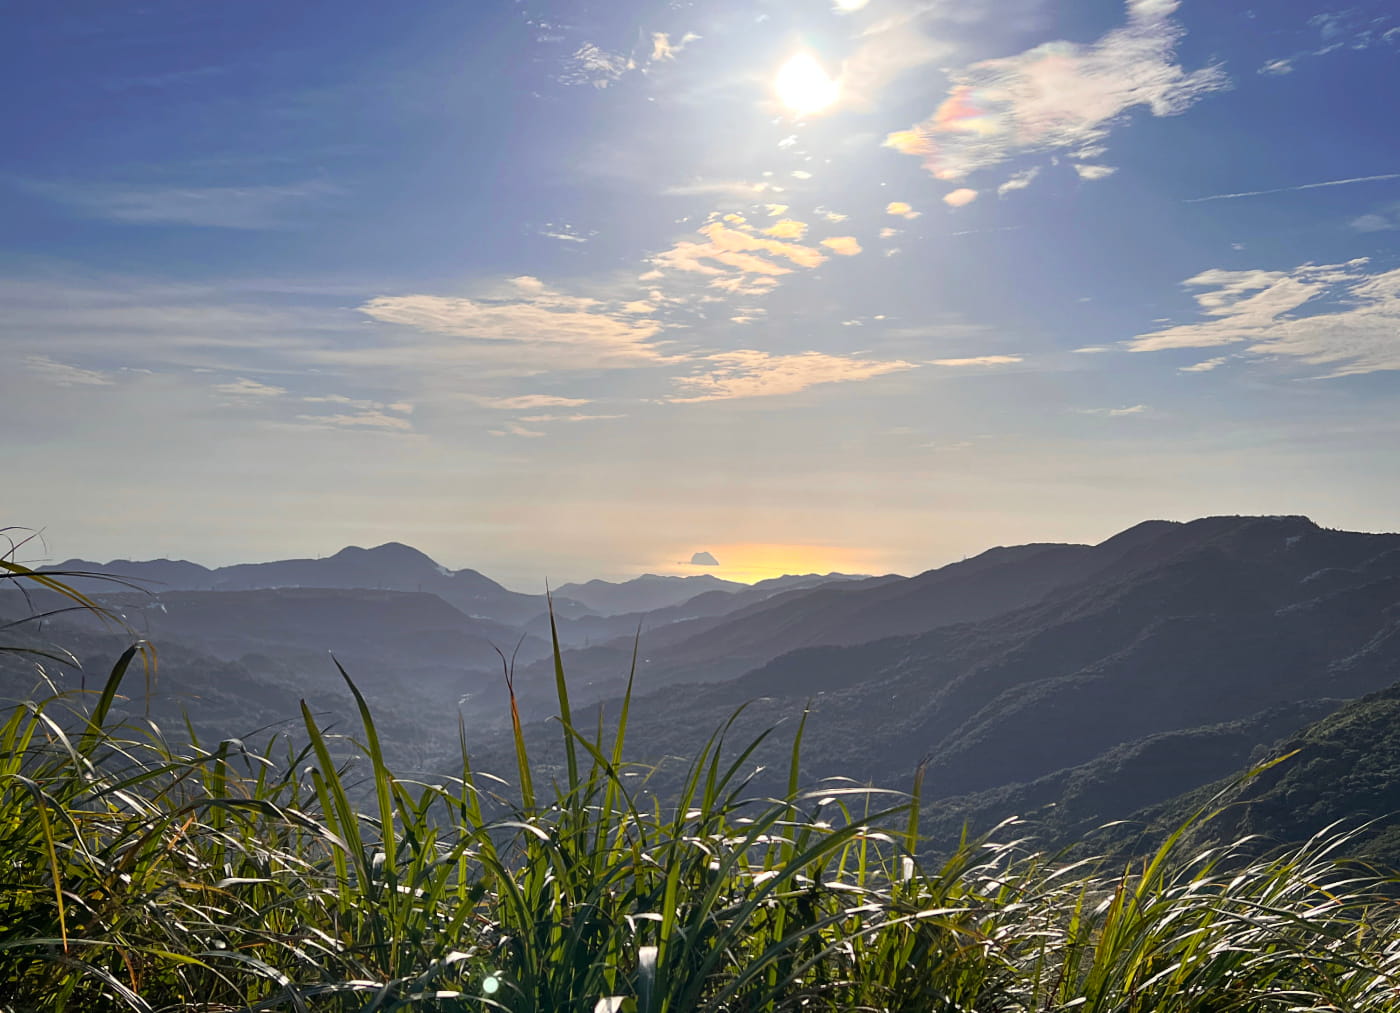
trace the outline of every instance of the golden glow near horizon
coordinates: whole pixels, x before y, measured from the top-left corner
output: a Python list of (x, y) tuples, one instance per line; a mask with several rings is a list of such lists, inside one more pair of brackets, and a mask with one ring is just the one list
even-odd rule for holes
[(789, 574), (798, 574), (839, 572), (853, 574), (880, 575), (891, 571), (890, 561), (884, 551), (873, 549), (813, 544), (754, 543), (726, 543), (707, 546), (707, 550), (720, 562), (715, 567), (683, 564), (657, 565), (649, 568), (651, 572), (682, 576), (707, 574), (723, 579), (749, 583)]
[(830, 77), (812, 54), (802, 51), (791, 58), (780, 68), (774, 83), (775, 91), (781, 103), (797, 116), (809, 115), (823, 110), (832, 105), (839, 96), (839, 83)]

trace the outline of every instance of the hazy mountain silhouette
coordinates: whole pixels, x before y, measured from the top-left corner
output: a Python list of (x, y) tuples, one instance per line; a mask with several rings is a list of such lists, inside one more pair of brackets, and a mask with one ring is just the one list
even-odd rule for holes
[(749, 585), (721, 579), (708, 574), (689, 576), (667, 576), (648, 573), (624, 582), (610, 582), (599, 580), (561, 585), (556, 592), (560, 597), (578, 601), (596, 615), (604, 616), (645, 611), (677, 605), (707, 591), (731, 592), (747, 589)]
[[(282, 588), (319, 588), (418, 591), (436, 595), (468, 614), (513, 624), (524, 623), (547, 610), (544, 596), (513, 592), (473, 569), (449, 570), (418, 550), (395, 541), (369, 549), (348, 546), (331, 556), (239, 564), (210, 569), (185, 561), (160, 560), (144, 562), (118, 560), (103, 564), (73, 558), (48, 569), (110, 575), (130, 580), (157, 592), (183, 590), (231, 591)], [(111, 592), (111, 583), (80, 578), (70, 581), (81, 590), (92, 593)], [(555, 604), (565, 615), (583, 611), (578, 605), (562, 597)]]

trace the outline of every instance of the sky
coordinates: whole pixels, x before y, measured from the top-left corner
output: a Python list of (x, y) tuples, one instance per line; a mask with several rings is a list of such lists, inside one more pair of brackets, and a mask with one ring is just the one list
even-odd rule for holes
[(21, 1), (7, 10), (7, 57), (0, 67), (0, 451), (4, 523), (44, 532), (30, 559), (189, 558), (209, 565), (317, 554), (396, 539), (519, 588), (647, 571), (755, 579), (789, 571), (918, 572), (1003, 543), (1100, 540), (1143, 519), (1303, 512), (1327, 527), (1393, 531), (1400, 492), (1400, 184), (1400, 13), (1388, 1), (1207, 3), (1202, 0), (678, 0), (674, 2), (142, 0)]

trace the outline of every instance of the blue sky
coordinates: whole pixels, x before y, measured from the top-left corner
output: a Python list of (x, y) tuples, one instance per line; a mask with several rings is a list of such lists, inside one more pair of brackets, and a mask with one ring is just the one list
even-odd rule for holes
[(1390, 126), (1400, 88), (1400, 19), (1385, 2), (1351, 4), (884, 0), (656, 3), (101, 2), (14, 7), (0, 113), (0, 339), (5, 355), (0, 434), (10, 471), (5, 522), (43, 529), (53, 557), (188, 557), (208, 564), (320, 553), (396, 539), (531, 590), (543, 581), (695, 570), (677, 562), (707, 548), (740, 580), (800, 569), (916, 572), (1002, 542), (1099, 539), (1140, 519), (1222, 513), (1307, 513), (1326, 526), (1392, 529), (1400, 487), (1400, 135)]

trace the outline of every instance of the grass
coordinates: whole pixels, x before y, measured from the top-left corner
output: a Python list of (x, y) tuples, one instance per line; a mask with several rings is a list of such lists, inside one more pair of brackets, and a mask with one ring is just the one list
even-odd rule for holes
[(110, 717), (139, 647), (120, 657), (99, 694), (54, 695), (15, 706), (0, 726), (0, 1010), (476, 1010), (683, 1013), (694, 1010), (1104, 1011), (1400, 1010), (1400, 912), (1383, 878), (1340, 860), (1349, 838), (1335, 832), (1264, 860), (1228, 848), (1190, 853), (1180, 832), (1144, 860), (1067, 862), (1039, 853), (1007, 824), (992, 838), (939, 843), (942, 859), (920, 862), (918, 797), (848, 783), (800, 784), (802, 725), (794, 734), (785, 795), (768, 799), (750, 790), (754, 743), (728, 744), (722, 727), (690, 763), (681, 794), (664, 805), (644, 790), (649, 769), (626, 761), (626, 704), (613, 735), (576, 725), (561, 664), (555, 666), (565, 767), (555, 780), (532, 764), (513, 708), (517, 763), (511, 782), (472, 769), (464, 734), (458, 771), (430, 780), (397, 776), (385, 763), (373, 717), (347, 674), (361, 722), (353, 736), (320, 727), (305, 705), (296, 737), (213, 743)]

